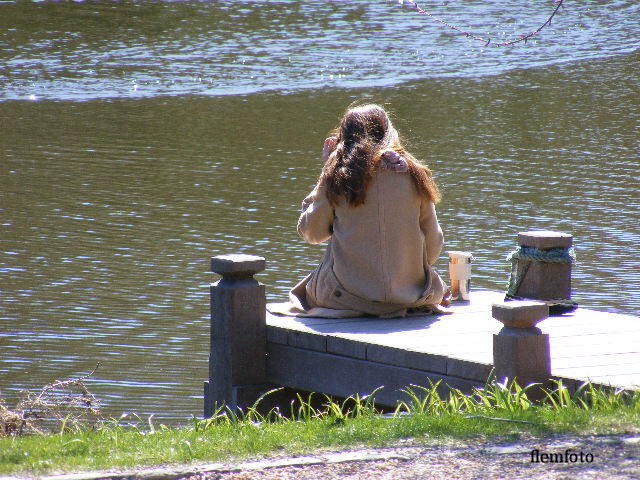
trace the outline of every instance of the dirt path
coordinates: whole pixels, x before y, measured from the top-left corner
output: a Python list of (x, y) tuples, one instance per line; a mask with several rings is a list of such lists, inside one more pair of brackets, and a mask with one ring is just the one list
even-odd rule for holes
[[(640, 435), (636, 434), (585, 436), (562, 435), (543, 438), (524, 438), (511, 442), (428, 439), (406, 439), (385, 447), (375, 448), (359, 448), (337, 451), (319, 451), (295, 457), (276, 457), (232, 463), (195, 464), (140, 468), (136, 470), (70, 473), (41, 476), (41, 480), (306, 480), (457, 480), (465, 479), (530, 480), (572, 480), (585, 479), (640, 480)], [(32, 477), (0, 477), (0, 480), (19, 480)]]
[[(388, 447), (362, 450), (358, 450), (364, 458), (368, 454), (388, 454), (391, 458), (380, 460), (369, 460), (290, 466), (275, 466), (256, 469), (244, 469), (227, 473), (211, 472), (185, 477), (191, 480), (356, 480), (383, 479), (403, 480), (509, 479), (553, 480), (560, 479), (640, 479), (640, 437), (628, 435), (596, 436), (565, 436), (542, 439), (526, 439), (511, 443), (434, 442), (402, 441)], [(548, 461), (563, 460), (562, 464)]]

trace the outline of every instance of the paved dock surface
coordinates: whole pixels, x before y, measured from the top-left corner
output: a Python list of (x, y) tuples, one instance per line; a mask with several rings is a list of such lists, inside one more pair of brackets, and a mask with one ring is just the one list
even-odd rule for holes
[[(286, 317), (267, 313), (269, 342), (288, 346), (350, 357), (364, 361), (378, 362), (479, 381), (493, 366), (492, 335), (499, 332), (503, 325), (491, 317), (491, 304), (504, 300), (504, 293), (492, 291), (472, 291), (469, 302), (455, 303), (450, 307), (452, 314), (386, 319), (366, 317), (341, 319)], [(550, 336), (551, 361), (552, 375), (556, 377), (623, 387), (640, 388), (640, 317), (579, 308), (572, 312), (559, 316), (550, 317), (538, 324), (539, 328)]]

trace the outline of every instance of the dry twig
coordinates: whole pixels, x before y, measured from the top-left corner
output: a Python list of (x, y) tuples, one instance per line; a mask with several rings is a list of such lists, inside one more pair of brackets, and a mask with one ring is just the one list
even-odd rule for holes
[(95, 424), (100, 418), (100, 403), (85, 385), (84, 381), (95, 373), (99, 364), (90, 373), (77, 379), (57, 380), (44, 386), (39, 392), (23, 391), (22, 396), (14, 409), (10, 409), (0, 401), (0, 436), (13, 435), (19, 435), (27, 433), (43, 434), (47, 430), (52, 430), (57, 427), (61, 431), (84, 424)]

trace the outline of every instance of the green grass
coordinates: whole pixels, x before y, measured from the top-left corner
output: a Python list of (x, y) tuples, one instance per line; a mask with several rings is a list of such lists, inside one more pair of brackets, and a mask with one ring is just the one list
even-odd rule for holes
[(559, 381), (553, 390), (547, 390), (545, 402), (531, 402), (525, 390), (514, 384), (506, 385), (491, 382), (467, 396), (456, 389), (446, 396), (439, 394), (438, 383), (428, 387), (410, 387), (406, 389), (409, 400), (399, 406), (393, 414), (381, 415), (369, 397), (352, 397), (340, 403), (323, 396), (323, 407), (318, 407), (308, 398), (299, 398), (298, 405), (284, 416), (275, 409), (264, 415), (259, 413), (257, 404), (245, 412), (236, 414), (221, 409), (211, 420), (192, 419), (190, 423), (179, 428), (156, 426), (135, 416), (102, 422), (96, 429), (61, 426), (60, 433), (45, 435), (12, 436), (0, 438), (0, 474), (30, 474), (54, 471), (100, 470), (152, 465), (216, 461), (276, 454), (302, 453), (328, 447), (354, 446), (359, 444), (383, 445), (400, 438), (468, 438), (540, 436), (556, 433), (604, 434), (640, 431), (640, 392), (634, 393), (597, 389), (588, 384), (572, 395)]

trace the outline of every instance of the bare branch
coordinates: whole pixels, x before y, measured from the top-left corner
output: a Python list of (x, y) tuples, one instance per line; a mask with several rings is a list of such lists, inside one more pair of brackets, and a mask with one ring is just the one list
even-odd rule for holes
[(427, 16), (436, 22), (447, 27), (452, 30), (459, 32), (458, 33), (474, 40), (485, 42), (485, 46), (508, 46), (515, 45), (521, 42), (526, 44), (527, 40), (541, 32), (545, 27), (551, 24), (552, 20), (561, 8), (563, 8), (563, 4), (564, 0), (553, 0), (556, 5), (555, 8), (547, 20), (535, 30), (527, 34), (521, 34), (518, 38), (503, 42), (498, 42), (492, 41), (491, 37), (485, 37), (468, 32), (457, 26), (448, 23), (435, 16), (421, 8), (414, 0), (397, 0), (400, 5), (409, 5), (419, 13)]

